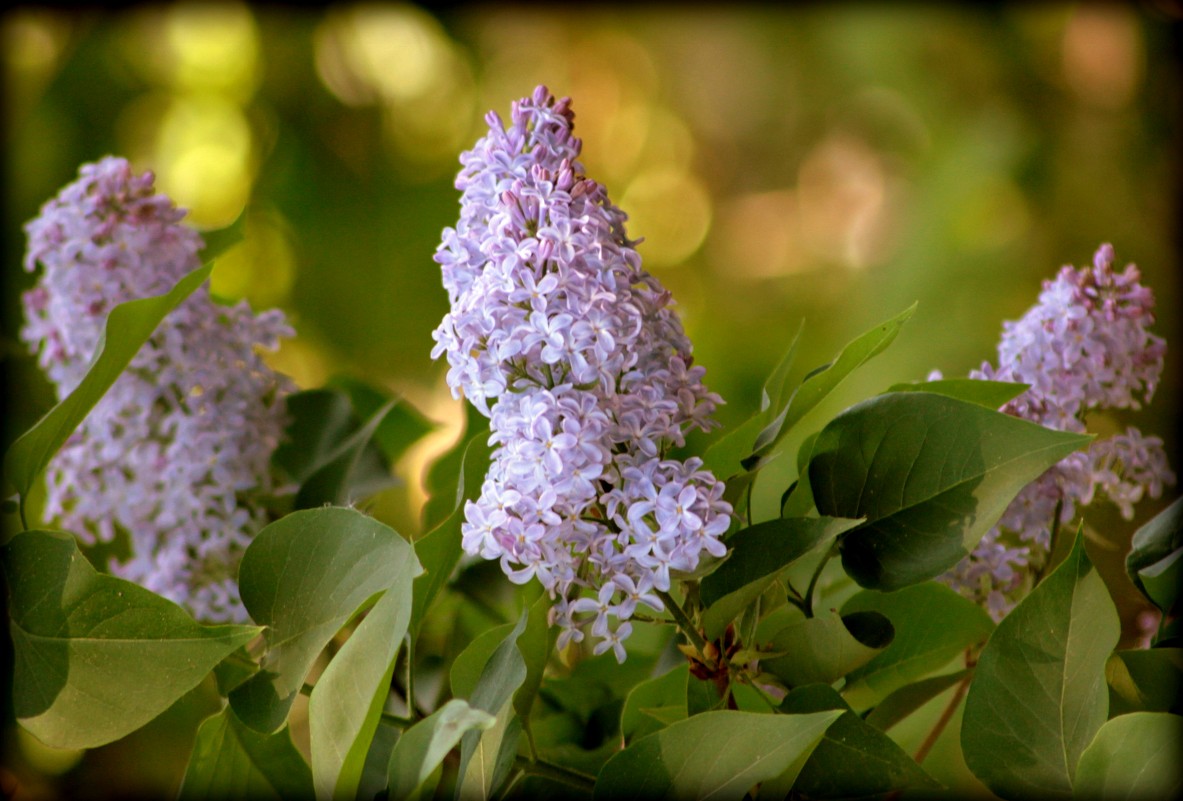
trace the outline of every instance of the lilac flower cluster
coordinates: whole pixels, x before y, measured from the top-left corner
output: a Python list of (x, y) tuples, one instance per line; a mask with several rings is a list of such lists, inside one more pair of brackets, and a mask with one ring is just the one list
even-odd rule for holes
[[(536, 576), (555, 600), (551, 621), (563, 628), (559, 647), (584, 638), (581, 626), (591, 620), (596, 654), (612, 648), (620, 661), (638, 603), (660, 612), (674, 571), (694, 571), (703, 552), (722, 557), (726, 549), (719, 539), (729, 526), (731, 506), (722, 499), (723, 485), (694, 458), (682, 462), (665, 457), (690, 428), (708, 429), (719, 397), (706, 389), (668, 291), (641, 267), (641, 259), (625, 232), (626, 215), (610, 202), (603, 186), (583, 176), (569, 99), (557, 100), (542, 86), (515, 104), (508, 129), (496, 113), (488, 114), (489, 133), (460, 158), (461, 217), (455, 229), (446, 229), (436, 255), (452, 307), (434, 333), (433, 359), (445, 354), (450, 367), (446, 378), (456, 397), (463, 395), (491, 418), (493, 461), (478, 501), (467, 503), (462, 545), (469, 553), (500, 561), (509, 578), (521, 584)], [(578, 597), (585, 588), (596, 597)]]
[[(1147, 330), (1154, 321), (1152, 291), (1140, 284), (1140, 272), (1132, 264), (1117, 272), (1113, 246), (1104, 243), (1096, 252), (1092, 266), (1078, 269), (1065, 265), (1053, 281), (1045, 281), (1038, 303), (1019, 320), (1005, 322), (997, 369), (985, 362), (970, 378), (1027, 383), (1031, 389), (1003, 407), (1002, 411), (1058, 430), (1085, 432), (1089, 412), (1116, 409), (1137, 409), (1152, 398), (1164, 365), (1165, 341)], [(1125, 519), (1133, 518), (1133, 507), (1145, 494), (1155, 498), (1176, 479), (1169, 467), (1162, 440), (1130, 427), (1123, 433), (1095, 441), (1088, 450), (1068, 456), (1028, 486), (1012, 502), (994, 529), (987, 533), (973, 553), (942, 578), (967, 596), (983, 602), (997, 620), (1013, 607), (1032, 571), (1047, 560), (1053, 526), (1073, 520), (1078, 506), (1089, 505), (1099, 494), (1117, 505)]]
[[(204, 285), (169, 315), (48, 466), (46, 515), (88, 543), (113, 541), (121, 531), (131, 540), (131, 560), (111, 563), (111, 571), (184, 605), (202, 620), (246, 621), (235, 579), (239, 557), (266, 517), (258, 496), (271, 491), (270, 458), (285, 426), (284, 397), (294, 386), (263, 363), (257, 349), (276, 349), (280, 338), (293, 334), (280, 310), (255, 315), (244, 301), (234, 306), (215, 305)], [(125, 159), (108, 157), (80, 168), (80, 177), (43, 206), (40, 216), (27, 225), (26, 271), (44, 267), (37, 284), (23, 296), (26, 323), (21, 333), (62, 399), (75, 389), (87, 371), (111, 310), (120, 302), (161, 294), (200, 264), (201, 236), (180, 222), (184, 214), (164, 195), (154, 193), (152, 173), (135, 175)]]

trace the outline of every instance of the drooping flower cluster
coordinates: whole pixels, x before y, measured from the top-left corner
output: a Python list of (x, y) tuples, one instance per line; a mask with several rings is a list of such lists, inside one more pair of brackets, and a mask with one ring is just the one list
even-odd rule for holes
[[(89, 543), (113, 541), (121, 531), (130, 539), (131, 559), (110, 564), (112, 571), (186, 606), (201, 620), (242, 622), (247, 617), (234, 582), (240, 555), (266, 517), (257, 495), (271, 491), (270, 459), (285, 425), (284, 398), (293, 385), (264, 364), (256, 350), (277, 348), (280, 338), (293, 334), (280, 310), (253, 314), (245, 301), (233, 306), (215, 305), (204, 285), (169, 315), (48, 466), (46, 516)], [(184, 275), (200, 265), (201, 236), (180, 222), (184, 215), (166, 196), (154, 192), (152, 172), (136, 175), (125, 159), (109, 157), (80, 168), (80, 177), (43, 206), (40, 216), (27, 224), (26, 271), (44, 267), (37, 284), (23, 296), (26, 323), (21, 333), (63, 399), (84, 378), (112, 309), (121, 302), (165, 293)]]
[[(1030, 389), (1003, 407), (1002, 411), (1058, 430), (1084, 432), (1086, 415), (1094, 411), (1138, 408), (1152, 397), (1163, 368), (1166, 341), (1147, 330), (1154, 323), (1152, 290), (1140, 284), (1140, 272), (1132, 264), (1117, 272), (1113, 246), (1104, 243), (1096, 252), (1092, 266), (1078, 269), (1065, 265), (1053, 281), (1045, 281), (1038, 303), (1018, 321), (1005, 321), (997, 368), (986, 362), (970, 378), (1030, 384)], [(1071, 454), (1025, 488), (971, 555), (942, 578), (964, 594), (983, 602), (998, 620), (1016, 603), (1032, 568), (1039, 568), (1047, 558), (1058, 508), (1060, 525), (1073, 520), (1077, 507), (1090, 504), (1099, 494), (1117, 505), (1126, 519), (1133, 518), (1133, 506), (1146, 495), (1158, 498), (1164, 486), (1175, 483), (1161, 440), (1130, 427), (1120, 434), (1095, 441), (1088, 450)]]
[[(692, 427), (707, 429), (719, 397), (706, 389), (667, 290), (641, 267), (641, 259), (625, 232), (626, 215), (610, 202), (603, 186), (582, 175), (580, 140), (573, 137), (569, 99), (557, 100), (543, 87), (514, 104), (508, 129), (496, 113), (488, 114), (489, 133), (460, 158), (461, 217), (455, 229), (446, 229), (436, 255), (452, 307), (434, 333), (433, 358), (448, 357), (448, 384), (491, 418), (493, 461), (477, 503), (468, 502), (462, 540), (467, 552), (498, 560), (510, 579), (521, 584), (536, 576), (555, 600), (551, 620), (563, 628), (560, 645), (583, 639), (582, 625), (590, 620), (598, 654), (612, 648), (621, 661), (637, 604), (661, 611), (664, 607), (656, 592), (669, 590), (671, 570), (694, 571), (703, 552), (722, 557), (726, 550), (718, 538), (729, 527), (731, 507), (722, 500), (723, 485), (694, 458), (682, 462), (665, 457)], [(596, 597), (579, 597), (582, 587)]]

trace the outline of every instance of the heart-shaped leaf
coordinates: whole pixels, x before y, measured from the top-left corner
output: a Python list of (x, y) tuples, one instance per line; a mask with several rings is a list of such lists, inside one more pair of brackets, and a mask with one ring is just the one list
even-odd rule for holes
[(286, 727), (275, 733), (265, 734), (255, 731), (238, 720), (229, 707), (201, 723), (179, 794), (179, 801), (222, 801), (226, 799), (290, 799), (311, 797), (313, 790), (312, 776), (308, 765), (292, 741), (290, 733)]

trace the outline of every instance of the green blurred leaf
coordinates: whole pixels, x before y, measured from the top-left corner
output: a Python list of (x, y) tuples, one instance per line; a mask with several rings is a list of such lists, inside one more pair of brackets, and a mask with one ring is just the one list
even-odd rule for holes
[(203, 248), (198, 252), (204, 262), (209, 263), (223, 254), (244, 240), (248, 214), (244, 211), (230, 224), (221, 228), (202, 232)]
[(809, 515), (816, 509), (810, 484), (808, 466), (819, 432), (814, 432), (805, 438), (798, 449), (797, 460), (798, 479), (794, 482), (782, 497), (781, 506), (781, 516), (785, 518), (802, 517)]
[(205, 626), (194, 621), (181, 607), (129, 581), (98, 573), (78, 550), (74, 537), (62, 532), (30, 531), (16, 534), (0, 551), (9, 591), (10, 632), (14, 648), (13, 711), (20, 724), (47, 745), (56, 748), (92, 748), (119, 739), (146, 724), (198, 685), (222, 659), (261, 633), (258, 627), (233, 625)]
[(4, 473), (24, 501), (41, 471), (112, 385), (166, 316), (208, 279), (213, 265), (208, 263), (182, 277), (170, 291), (162, 295), (125, 302), (112, 309), (86, 374), (76, 388), (11, 445), (4, 457)]
[(457, 746), (468, 731), (486, 731), (494, 725), (496, 719), (486, 712), (469, 706), (464, 700), (451, 699), (441, 708), (407, 730), (399, 739), (390, 757), (389, 766), (389, 801), (401, 801), (418, 797), (432, 774), (451, 750)]
[[(816, 683), (830, 684), (868, 662), (883, 650), (883, 637), (878, 630), (873, 637), (856, 638), (861, 631), (852, 629), (842, 617), (830, 610), (816, 616), (793, 623), (773, 635), (770, 647), (772, 651), (786, 655), (761, 660), (761, 668), (779, 677), (790, 687)], [(863, 612), (857, 614), (876, 617), (881, 628), (891, 629), (887, 617), (874, 612)]]
[[(460, 492), (468, 489), (468, 482), (457, 482), (467, 450), (473, 440), (478, 438), (487, 444), (489, 433), (489, 421), (472, 404), (464, 403), (465, 415), (465, 426), (455, 445), (434, 462), (428, 470), (425, 481), (428, 498), (422, 510), (422, 531), (430, 531), (436, 528), (455, 511), (458, 506), (463, 506), (464, 497), (460, 497)], [(476, 485), (479, 494), (480, 481)]]
[(893, 691), (873, 708), (865, 719), (867, 723), (885, 732), (949, 688), (972, 675), (972, 669), (965, 669), (957, 672), (932, 677), (904, 685)]
[(471, 438), (461, 452), (461, 460), (454, 479), (456, 483), (453, 494), (456, 501), (451, 513), (435, 528), (414, 543), (416, 554), (425, 572), (415, 580), (411, 630), (415, 636), (432, 602), (446, 584), (462, 555), (461, 525), (464, 521), (464, 500), (478, 498), (489, 465), (491, 452), (486, 435), (482, 434)]
[(1135, 711), (1170, 712), (1183, 715), (1183, 696), (1180, 692), (1183, 687), (1183, 648), (1154, 648), (1147, 650), (1120, 650), (1111, 655), (1106, 664), (1106, 679), (1110, 689), (1110, 717)]
[(895, 629), (895, 637), (890, 646), (865, 665), (851, 672), (842, 691), (843, 697), (858, 711), (875, 705), (891, 693), (943, 667), (971, 646), (985, 642), (994, 628), (993, 622), (982, 608), (943, 584), (926, 582), (891, 593), (863, 591), (850, 598), (842, 607), (843, 614), (873, 610), (886, 615)]
[(761, 396), (760, 412), (765, 422), (769, 422), (779, 414), (781, 410), (787, 376), (794, 362), (801, 334), (804, 329), (804, 320), (802, 320), (785, 354), (771, 372), (762, 387)]
[(322, 388), (301, 391), (289, 395), (285, 402), (289, 421), (284, 438), (272, 455), (272, 463), (297, 483), (302, 483), (331, 460), (340, 443), (356, 430), (357, 424), (349, 398), (343, 392)]
[(1075, 797), (1093, 799), (1161, 799), (1178, 798), (1183, 790), (1183, 770), (1178, 757), (1183, 751), (1183, 717), (1161, 712), (1136, 712), (1117, 717), (1105, 723), (1081, 755), (1073, 786)]
[(812, 684), (791, 690), (779, 707), (780, 713), (793, 714), (838, 710), (843, 713), (826, 731), (822, 739), (803, 766), (793, 786), (793, 790), (811, 799), (853, 799), (875, 797), (889, 792), (910, 789), (937, 789), (941, 786), (890, 738), (855, 714), (834, 689), (825, 684)]
[[(373, 441), (380, 449), (387, 463), (393, 466), (413, 444), (439, 426), (425, 417), (406, 400), (400, 397), (374, 433)], [(369, 419), (392, 398), (390, 394), (356, 378), (339, 375), (328, 380), (327, 386), (344, 392), (348, 397), (354, 411), (359, 419)]]
[(742, 464), (752, 453), (755, 440), (765, 425), (762, 414), (758, 413), (750, 418), (715, 441), (703, 454), (704, 468), (711, 471), (716, 476), (729, 478), (743, 472), (751, 472)]
[(702, 713), (638, 739), (608, 760), (599, 773), (594, 793), (596, 799), (630, 799), (639, 798), (739, 800), (757, 783), (779, 776), (796, 761), (813, 751), (827, 729), (842, 713), (831, 711), (802, 715), (772, 715), (723, 710)]
[(703, 579), (700, 586), (701, 600), (707, 608), (702, 620), (708, 640), (718, 639), (731, 621), (770, 586), (784, 569), (809, 552), (863, 521), (826, 518), (784, 518), (767, 521), (737, 532), (728, 539), (729, 556), (715, 571)]
[(239, 718), (254, 729), (266, 732), (280, 728), (315, 659), (331, 638), (370, 601), (402, 580), (408, 564), (415, 565), (412, 549), (398, 534), (383, 524), (352, 509), (330, 507), (296, 511), (265, 527), (246, 550), (238, 572), (243, 602), (255, 621), (266, 625), (268, 649), (261, 662), (262, 670), (234, 690), (229, 698)]
[(886, 392), (929, 392), (973, 403), (996, 410), (1023, 393), (1030, 387), (1026, 384), (962, 378), (898, 384), (891, 386)]
[(810, 482), (818, 511), (824, 515), (867, 519), (866, 523), (840, 537), (842, 563), (848, 574), (863, 587), (891, 591), (935, 577), (966, 556), (997, 521), (1017, 492), (1062, 458), (1090, 441), (1090, 436), (1056, 431), (967, 402), (924, 391), (881, 395), (854, 406), (833, 419), (819, 434), (809, 466)]
[(251, 657), (245, 645), (230, 654), (215, 666), (214, 674), (219, 694), (225, 697), (236, 687), (258, 672), (260, 666)]
[(784, 409), (760, 434), (754, 445), (753, 454), (766, 455), (803, 417), (823, 400), (851, 373), (890, 345), (917, 307), (915, 303), (903, 312), (855, 338), (843, 348), (831, 363), (809, 375), (793, 393)]
[(360, 780), (365, 760), (389, 691), (398, 651), (408, 629), (411, 613), (413, 579), (421, 570), (410, 545), (392, 530), (383, 526), (383, 536), (392, 544), (369, 558), (382, 558), (388, 571), (385, 591), (334, 657), (316, 683), (309, 700), (309, 719), (313, 776), (318, 796), (322, 798), (353, 797)]
[(346, 506), (393, 483), (389, 465), (374, 457), (371, 441), (376, 431), (393, 409), (396, 401), (390, 400), (347, 437), (336, 445), (327, 456), (327, 460), (302, 482), (295, 498), (295, 509), (309, 509), (327, 505)]
[(660, 676), (646, 680), (635, 686), (627, 695), (621, 714), (620, 726), (622, 737), (626, 744), (655, 731), (674, 721), (687, 718), (686, 688), (689, 677), (689, 664), (684, 662)]
[(236, 718), (229, 707), (203, 721), (198, 730), (195, 743), (179, 792), (180, 801), (236, 799), (292, 799), (311, 798), (313, 790), (312, 775), (308, 765), (293, 743), (287, 726), (272, 735), (255, 732)]
[(1069, 556), (1001, 621), (984, 648), (967, 695), (961, 734), (962, 746), (967, 765), (993, 791), (1006, 798), (1066, 797), (1071, 794), (1078, 758), (1107, 718), (1108, 700), (1104, 672), (1106, 662), (1120, 635), (1120, 622), (1103, 581), (1084, 552), (1083, 539), (1079, 534)]
[(514, 693), (514, 710), (522, 721), (524, 726), (528, 726), (529, 718), (539, 691), (545, 669), (557, 641), (558, 629), (551, 626), (548, 619), (549, 611), (553, 602), (544, 591), (529, 608), (526, 627), (517, 640), (517, 646), (525, 664), (527, 672), (522, 684)]
[(1183, 551), (1183, 498), (1179, 498), (1134, 533), (1132, 540), (1132, 548), (1126, 559), (1126, 572), (1135, 585), (1149, 600), (1165, 612), (1172, 611), (1177, 603), (1180, 555)]
[(490, 798), (505, 778), (517, 748), (517, 740), (521, 730), (514, 709), (514, 695), (527, 678), (528, 668), (516, 643), (528, 624), (529, 611), (525, 609), (515, 625), (503, 635), (487, 659), (475, 685), (469, 694), (469, 705), (495, 716), (495, 724), (486, 732), (467, 732), (462, 739), (456, 798)]

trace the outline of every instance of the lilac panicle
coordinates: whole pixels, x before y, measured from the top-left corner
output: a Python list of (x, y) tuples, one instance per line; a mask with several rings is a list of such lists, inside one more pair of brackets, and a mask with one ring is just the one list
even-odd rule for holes
[[(1116, 409), (1138, 409), (1152, 398), (1164, 366), (1165, 341), (1148, 330), (1154, 321), (1152, 291), (1140, 283), (1140, 271), (1131, 264), (1117, 271), (1113, 246), (1103, 243), (1089, 268), (1063, 267), (1054, 280), (1045, 281), (1038, 301), (1020, 320), (1004, 322), (997, 369), (988, 362), (969, 374), (971, 378), (1030, 384), (1030, 389), (1004, 406), (1002, 411), (1061, 431), (1085, 432), (1089, 412)], [(1078, 511), (1100, 495), (1117, 505), (1125, 519), (1133, 519), (1134, 505), (1146, 495), (1157, 499), (1165, 486), (1176, 483), (1160, 438), (1145, 435), (1132, 426), (1120, 434), (1094, 441), (1087, 451), (1072, 453), (1025, 488), (1010, 505), (995, 528), (986, 534), (974, 552), (942, 578), (969, 597), (984, 602), (997, 620), (1014, 606), (1031, 573), (1046, 561), (1058, 508), (1060, 524), (1068, 524)]]
[(626, 215), (609, 200), (605, 187), (584, 176), (569, 98), (557, 100), (542, 86), (513, 105), (508, 127), (495, 112), (485, 117), (490, 131), (460, 159), (461, 216), (455, 228), (446, 228), (436, 255), (452, 307), (434, 333), (433, 358), (447, 357), (449, 386), (490, 417), (493, 460), (479, 500), (467, 503), (462, 542), (467, 552), (498, 561), (511, 580), (522, 584), (536, 576), (555, 600), (551, 620), (563, 628), (559, 646), (584, 639), (583, 625), (590, 621), (597, 653), (611, 649), (621, 661), (636, 606), (664, 609), (657, 593), (669, 590), (671, 571), (696, 569), (703, 552), (721, 557), (726, 551), (719, 537), (729, 526), (731, 506), (722, 500), (723, 485), (697, 459), (673, 460), (665, 455), (693, 428), (709, 429), (719, 397), (706, 389), (668, 291), (641, 266), (641, 258), (625, 231)]
[[(256, 497), (273, 489), (268, 466), (285, 424), (284, 398), (293, 388), (289, 380), (266, 367), (257, 350), (272, 350), (292, 331), (278, 309), (255, 315), (244, 301), (232, 307), (215, 304), (204, 285), (169, 315), (48, 466), (46, 516), (88, 543), (112, 541), (121, 530), (131, 539), (131, 559), (110, 564), (112, 571), (186, 606), (198, 618), (211, 621), (242, 621), (247, 618), (235, 582), (238, 560), (257, 529), (267, 521)], [(26, 226), (28, 241), (25, 270), (43, 269), (35, 286), (23, 295), (25, 322), (21, 335), (52, 382), (59, 400), (69, 394), (85, 375), (111, 310), (124, 301), (161, 294), (200, 264), (201, 236), (181, 222), (184, 212), (155, 190), (152, 172), (136, 175), (125, 159), (108, 157), (80, 168), (79, 178), (42, 207), (40, 215)]]

